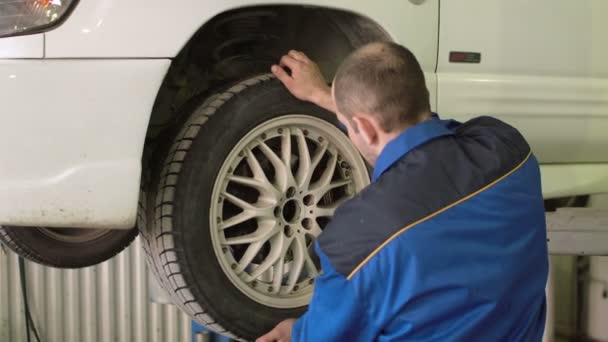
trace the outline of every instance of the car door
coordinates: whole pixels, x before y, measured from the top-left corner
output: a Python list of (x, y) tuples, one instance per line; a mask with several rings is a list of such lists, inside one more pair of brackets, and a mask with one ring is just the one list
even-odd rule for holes
[(442, 1), (440, 5), (440, 34), (437, 72), (438, 86), (438, 110), (444, 115), (463, 120), (480, 115), (493, 115), (517, 127), (529, 141), (541, 163), (587, 163), (608, 162), (608, 21), (605, 17), (608, 12), (608, 1), (602, 0), (573, 1), (569, 0), (510, 0), (466, 0), (462, 1)]

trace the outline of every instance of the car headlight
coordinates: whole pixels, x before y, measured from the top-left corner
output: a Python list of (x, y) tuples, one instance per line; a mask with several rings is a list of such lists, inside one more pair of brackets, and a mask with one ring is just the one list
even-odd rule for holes
[(76, 4), (77, 0), (0, 0), (0, 37), (19, 35), (45, 31), (61, 23), (67, 16), (72, 8)]

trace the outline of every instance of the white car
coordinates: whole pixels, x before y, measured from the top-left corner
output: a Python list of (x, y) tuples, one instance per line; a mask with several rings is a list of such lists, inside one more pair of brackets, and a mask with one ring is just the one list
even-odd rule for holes
[(58, 267), (84, 267), (108, 259), (128, 245), (140, 229), (152, 271), (180, 307), (199, 322), (219, 332), (248, 340), (271, 328), (279, 319), (301, 315), (309, 301), (318, 267), (310, 247), (337, 207), (369, 183), (368, 168), (329, 112), (291, 97), (277, 80), (267, 75), (270, 65), (291, 48), (301, 50), (317, 61), (329, 81), (342, 59), (355, 48), (373, 40), (394, 40), (412, 49), (425, 71), (433, 109), (444, 117), (464, 120), (484, 113), (498, 117), (517, 127), (526, 136), (542, 165), (543, 189), (549, 203), (608, 191), (608, 19), (608, 0), (462, 0), (324, 0), (183, 0), (175, 1), (153, 0), (0, 0), (0, 239), (18, 253), (34, 261)]

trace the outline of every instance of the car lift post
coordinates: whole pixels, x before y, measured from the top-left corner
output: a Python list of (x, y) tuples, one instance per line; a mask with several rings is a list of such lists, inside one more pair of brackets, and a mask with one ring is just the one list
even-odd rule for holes
[[(547, 213), (547, 239), (549, 254), (558, 255), (601, 256), (608, 255), (608, 210), (604, 209), (584, 208), (560, 208), (556, 211)], [(550, 273), (547, 286), (547, 320), (543, 342), (553, 342), (554, 321), (553, 312), (554, 301), (553, 294), (553, 280)]]

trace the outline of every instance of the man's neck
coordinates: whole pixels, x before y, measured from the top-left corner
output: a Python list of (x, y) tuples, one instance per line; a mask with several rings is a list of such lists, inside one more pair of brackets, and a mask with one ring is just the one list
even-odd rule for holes
[(419, 115), (419, 119), (413, 124), (409, 124), (402, 128), (396, 130), (392, 132), (382, 134), (379, 138), (380, 138), (380, 147), (381, 145), (380, 153), (384, 149), (386, 145), (405, 132), (410, 128), (425, 121), (432, 119), (432, 115), (431, 112), (426, 112)]

